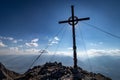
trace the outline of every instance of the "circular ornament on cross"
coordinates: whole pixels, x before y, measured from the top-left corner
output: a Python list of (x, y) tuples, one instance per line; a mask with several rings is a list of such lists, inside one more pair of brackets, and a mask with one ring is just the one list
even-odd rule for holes
[(72, 17), (72, 16), (67, 20), (70, 22), (67, 22), (71, 25), (76, 25), (78, 22), (78, 17), (74, 16), (74, 20)]

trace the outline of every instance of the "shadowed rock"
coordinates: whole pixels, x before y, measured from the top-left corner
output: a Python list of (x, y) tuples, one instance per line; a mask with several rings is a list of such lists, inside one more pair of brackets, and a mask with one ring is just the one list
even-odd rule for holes
[(75, 69), (72, 67), (67, 67), (62, 65), (62, 63), (53, 62), (55, 63), (48, 62), (50, 63), (47, 63), (41, 66), (36, 66), (31, 69), (30, 69), (26, 72), (25, 72), (24, 76), (22, 76), (16, 79), (17, 80), (111, 80), (110, 78), (106, 77), (103, 75), (99, 73), (98, 74), (90, 72), (88, 72), (79, 67), (76, 69)]
[(0, 64), (0, 80), (14, 80), (16, 78), (20, 76), (21, 75), (13, 71), (6, 69), (4, 65), (1, 63)]
[(35, 66), (31, 69), (30, 69), (26, 72), (24, 74), (20, 74), (16, 73), (13, 71), (6, 69), (4, 65), (0, 63), (0, 80), (111, 80), (111, 79), (99, 73), (96, 74), (96, 73), (86, 71), (79, 67), (76, 69), (72, 68), (74, 67), (63, 66), (62, 63), (53, 62), (55, 63), (48, 62), (50, 63), (47, 63), (41, 66)]

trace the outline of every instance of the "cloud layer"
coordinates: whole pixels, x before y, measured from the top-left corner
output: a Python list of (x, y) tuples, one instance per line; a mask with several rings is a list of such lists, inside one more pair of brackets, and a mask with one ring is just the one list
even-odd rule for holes
[(101, 50), (91, 49), (87, 51), (88, 55), (90, 55), (90, 57), (99, 56), (120, 56), (120, 49), (115, 49), (105, 50)]
[[(22, 55), (27, 54), (37, 54), (37, 55), (39, 54), (42, 48), (41, 49), (39, 45), (38, 41), (39, 43), (39, 38), (34, 38), (30, 40), (31, 41), (21, 39), (17, 39), (10, 37), (6, 37), (0, 36), (0, 55), (12, 54), (16, 55), (15, 54), (21, 55), (22, 53)], [(85, 52), (81, 51), (83, 52), (78, 51), (77, 53), (78, 57), (82, 57), (84, 58), (88, 56), (88, 57), (93, 58), (91, 57), (104, 56), (120, 56), (120, 49), (98, 49), (92, 48), (94, 49), (89, 49)], [(44, 52), (45, 53), (48, 55), (54, 55), (71, 56), (72, 58), (73, 54), (72, 47), (67, 48), (65, 50), (67, 51), (58, 51), (54, 52), (54, 50), (50, 50), (49, 52), (49, 49)], [(59, 43), (60, 39), (56, 36), (52, 39), (49, 39), (48, 43), (49, 42), (48, 46), (49, 45), (54, 45)], [(91, 43), (92, 46), (96, 46), (96, 44)], [(99, 44), (103, 44), (103, 42), (99, 42)], [(55, 46), (50, 46), (53, 47)]]

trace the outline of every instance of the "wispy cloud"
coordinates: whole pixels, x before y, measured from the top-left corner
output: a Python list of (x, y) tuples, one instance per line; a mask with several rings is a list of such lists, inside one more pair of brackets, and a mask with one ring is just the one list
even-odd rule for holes
[(32, 42), (26, 43), (25, 44), (26, 46), (31, 47), (38, 47), (39, 46), (37, 42), (40, 40), (37, 38), (34, 39), (30, 41)]
[(8, 37), (0, 36), (0, 40), (4, 40), (11, 41), (13, 43), (18, 43), (20, 41), (24, 41), (22, 39), (18, 39), (18, 40), (12, 37)]
[(55, 37), (54, 38), (49, 40), (49, 44), (48, 45), (58, 44), (60, 40), (57, 36)]
[(0, 47), (7, 47), (7, 45), (5, 45), (1, 40), (0, 42)]
[(10, 50), (17, 51), (15, 52), (19, 51), (19, 48), (18, 47), (10, 47)]
[(59, 39), (56, 35), (56, 37), (54, 37), (54, 40), (59, 41)]
[(13, 40), (13, 43), (17, 43), (18, 41), (17, 40)]
[(31, 42), (29, 43), (25, 43), (26, 46), (31, 47), (38, 47), (38, 43), (35, 43)]
[(0, 36), (0, 39), (11, 40), (11, 41), (15, 39), (11, 37), (6, 37)]
[(94, 47), (99, 46), (103, 44), (103, 42), (98, 42), (96, 43), (90, 43), (90, 46), (96, 46)]
[(71, 47), (69, 47), (68, 50), (73, 50), (73, 48)]
[(34, 39), (30, 42), (35, 43), (39, 41), (39, 39), (37, 38)]
[(31, 48), (29, 49), (25, 49), (24, 52), (27, 53), (33, 53), (31, 54), (39, 53), (40, 50), (39, 49)]

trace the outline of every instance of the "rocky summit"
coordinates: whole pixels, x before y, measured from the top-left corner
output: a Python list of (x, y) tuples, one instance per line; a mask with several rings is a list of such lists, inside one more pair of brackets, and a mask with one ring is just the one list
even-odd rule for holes
[[(0, 80), (113, 80), (99, 73), (96, 74), (96, 73), (86, 71), (79, 67), (76, 69), (72, 68), (74, 67), (63, 66), (62, 63), (53, 62), (55, 63), (48, 62), (50, 63), (47, 63), (43, 65), (39, 66), (35, 66), (31, 69), (30, 69), (26, 72), (23, 74), (19, 74), (9, 70), (7, 70), (1, 63), (2, 67), (0, 65)], [(6, 72), (7, 71), (9, 72)]]

